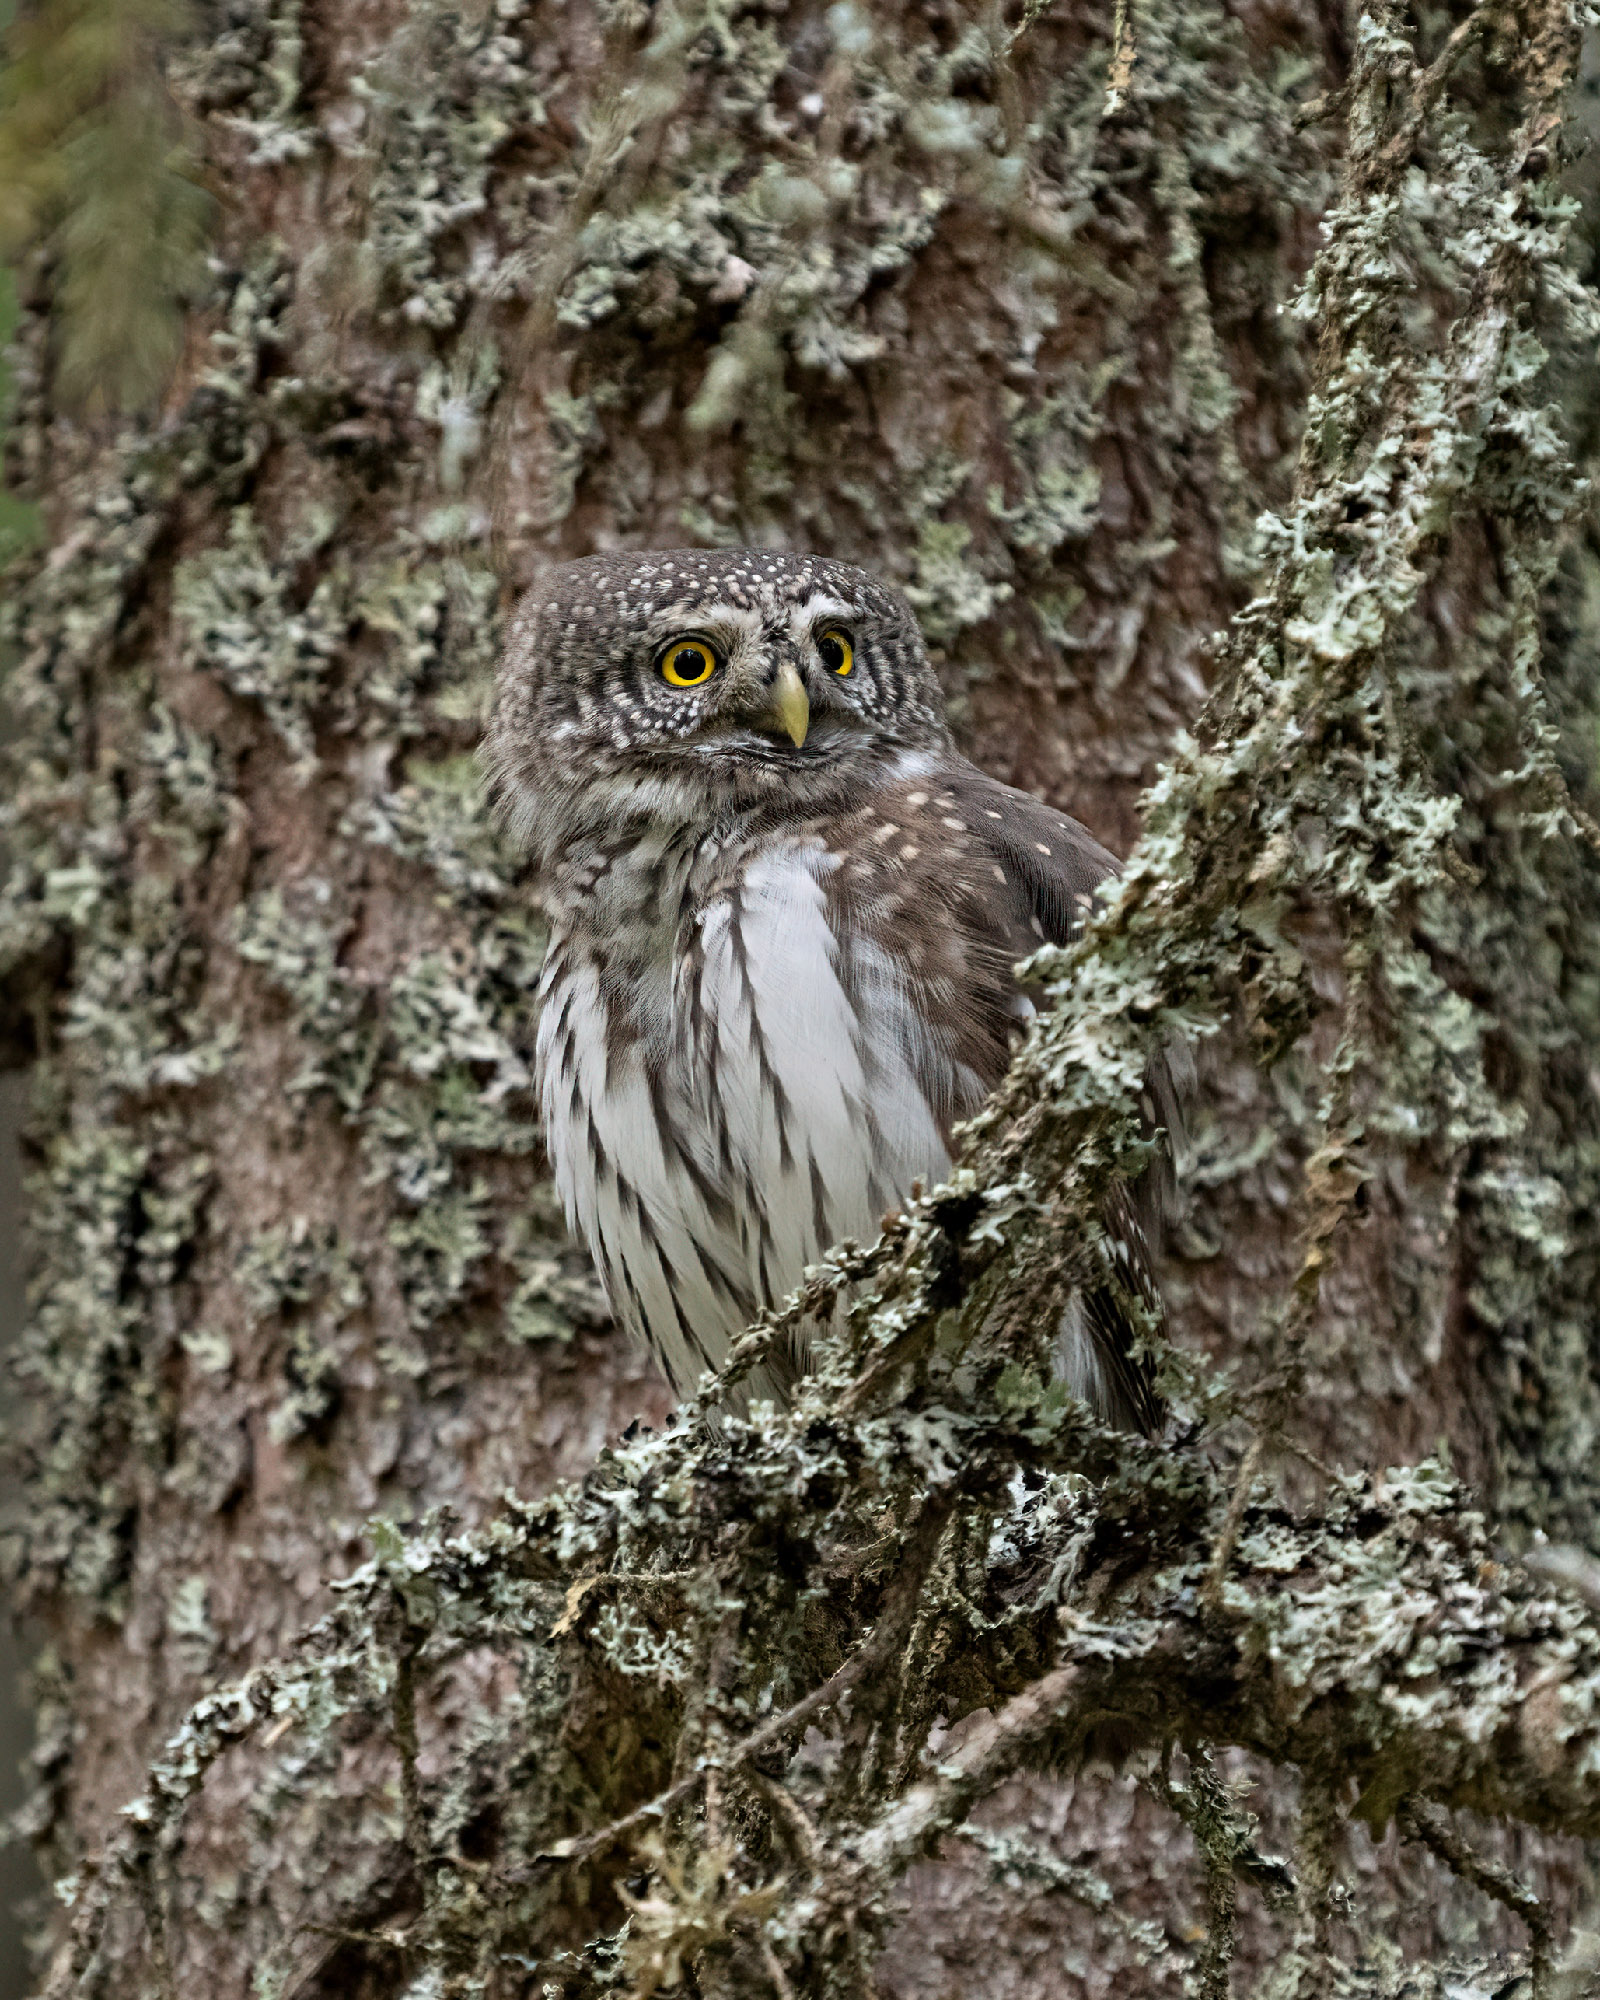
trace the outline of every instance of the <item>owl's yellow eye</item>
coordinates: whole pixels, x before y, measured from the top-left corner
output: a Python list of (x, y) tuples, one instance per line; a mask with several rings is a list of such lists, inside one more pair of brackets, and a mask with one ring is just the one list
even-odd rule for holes
[(702, 685), (710, 679), (717, 667), (716, 656), (707, 644), (698, 640), (680, 640), (670, 645), (660, 662), (660, 672), (669, 685), (680, 688), (690, 688)]
[(847, 635), (837, 628), (827, 628), (817, 638), (817, 650), (824, 664), (838, 677), (844, 677), (851, 672), (853, 665), (853, 648)]

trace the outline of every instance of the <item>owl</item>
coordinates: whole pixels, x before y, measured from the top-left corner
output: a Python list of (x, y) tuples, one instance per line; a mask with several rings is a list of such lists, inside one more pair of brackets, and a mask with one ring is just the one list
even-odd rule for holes
[[(499, 807), (536, 858), (552, 930), (538, 998), (537, 1067), (546, 1144), (568, 1220), (589, 1246), (618, 1321), (644, 1343), (680, 1395), (723, 1361), (736, 1334), (798, 1286), (805, 1269), (846, 1236), (869, 1243), (913, 1189), (947, 1177), (954, 1131), (999, 1082), (1034, 1008), (1015, 970), (1021, 958), (1076, 934), (1114, 858), (1076, 821), (986, 775), (953, 748), (938, 684), (909, 604), (864, 569), (808, 555), (740, 549), (605, 554), (554, 568), (523, 599), (508, 639), (484, 756)], [(1113, 1423), (1150, 1430), (1160, 1418), (1147, 1371), (1134, 1359), (1126, 1291), (1155, 1300), (1148, 1259), (1159, 1176), (1116, 1191), (1105, 1219), (1125, 1280), (1077, 1298), (1060, 1333), (1059, 1368), (1069, 1387)], [(750, 1394), (784, 1400), (807, 1356), (779, 1353), (749, 1383)]]

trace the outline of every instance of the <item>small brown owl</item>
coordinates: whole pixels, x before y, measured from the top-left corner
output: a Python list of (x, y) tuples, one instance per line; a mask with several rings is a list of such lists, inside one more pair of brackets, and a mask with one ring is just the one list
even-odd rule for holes
[[(1038, 944), (1071, 939), (1115, 860), (1079, 823), (983, 774), (953, 749), (936, 680), (910, 606), (873, 576), (845, 563), (794, 554), (733, 550), (626, 553), (581, 560), (552, 571), (523, 600), (506, 650), (486, 755), (499, 802), (540, 866), (553, 930), (539, 994), (538, 1063), (546, 1143), (568, 1219), (589, 1244), (619, 1321), (648, 1346), (680, 1394), (723, 1360), (736, 1333), (798, 1285), (805, 1268), (844, 1236), (871, 1241), (917, 1180), (932, 1187), (949, 1171), (952, 1131), (994, 1088), (1033, 1009), (1013, 970)], [(1080, 1301), (1062, 1330), (1059, 1365), (1069, 1386), (1116, 1423), (1150, 1429), (1159, 1412), (1115, 1285)], [(1153, 1301), (1147, 1245), (1158, 1197), (1147, 1174), (1106, 1216), (1131, 1286)], [(751, 1381), (754, 1394), (783, 1396), (806, 1356), (798, 1352)]]

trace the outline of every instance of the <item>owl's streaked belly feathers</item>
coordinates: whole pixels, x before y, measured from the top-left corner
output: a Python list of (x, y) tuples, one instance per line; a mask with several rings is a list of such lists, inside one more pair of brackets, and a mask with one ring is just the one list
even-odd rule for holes
[[(680, 1392), (722, 1361), (736, 1332), (799, 1284), (805, 1268), (846, 1235), (870, 1241), (916, 1179), (931, 1185), (949, 1168), (948, 1119), (974, 1110), (987, 1085), (931, 1032), (900, 967), (869, 937), (841, 935), (830, 920), (829, 879), (841, 864), (818, 838), (801, 833), (764, 844), (730, 866), (713, 855), (655, 864), (656, 923), (629, 928), (626, 955), (580, 922), (557, 931), (546, 968), (538, 1048), (546, 1140), (568, 1217), (592, 1246), (620, 1317), (647, 1342)], [(782, 1367), (754, 1392), (781, 1391)], [(642, 865), (619, 856), (618, 870)]]

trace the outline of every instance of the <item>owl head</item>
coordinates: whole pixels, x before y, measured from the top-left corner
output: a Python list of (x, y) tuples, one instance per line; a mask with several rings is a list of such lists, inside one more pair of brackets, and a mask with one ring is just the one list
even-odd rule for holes
[(516, 829), (547, 862), (588, 832), (601, 835), (630, 819), (697, 827), (738, 811), (813, 812), (848, 800), (911, 752), (942, 750), (948, 743), (942, 698), (913, 615), (903, 598), (861, 568), (812, 556), (738, 549), (634, 552), (591, 557), (550, 570), (526, 595), (516, 613), (502, 664), (484, 755), (499, 802)]

